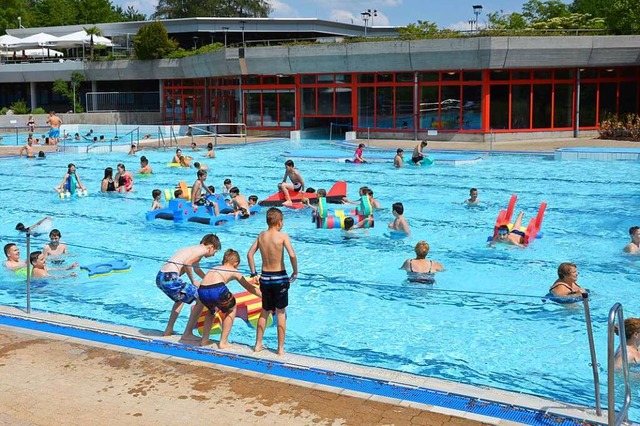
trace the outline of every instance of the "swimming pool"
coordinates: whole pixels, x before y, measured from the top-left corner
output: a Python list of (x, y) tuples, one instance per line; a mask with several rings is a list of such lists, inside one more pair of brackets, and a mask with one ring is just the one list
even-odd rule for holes
[[(300, 279), (291, 286), (286, 347), (288, 351), (545, 396), (593, 406), (593, 387), (583, 310), (540, 301), (554, 280), (559, 262), (572, 261), (578, 264), (581, 285), (592, 290), (591, 308), (599, 363), (606, 366), (606, 314), (615, 301), (623, 301), (627, 317), (639, 315), (635, 283), (640, 264), (621, 254), (629, 227), (637, 223), (637, 180), (640, 164), (627, 162), (555, 161), (547, 157), (496, 155), (471, 165), (393, 168), (387, 163), (361, 165), (295, 161), (310, 187), (327, 189), (337, 179), (347, 180), (350, 198), (356, 198), (359, 185), (369, 185), (386, 208), (376, 213), (376, 227), (360, 238), (343, 240), (337, 230), (316, 230), (307, 211), (285, 211), (285, 231), (290, 234), (300, 263)], [(48, 214), (80, 264), (123, 258), (132, 263), (131, 272), (90, 279), (85, 275), (32, 289), (32, 308), (75, 315), (143, 328), (163, 330), (172, 304), (155, 286), (155, 275), (162, 262), (181, 246), (197, 243), (205, 232), (217, 232), (225, 248), (240, 250), (246, 272), (246, 252), (259, 231), (265, 229), (264, 215), (224, 227), (210, 227), (194, 223), (176, 225), (168, 221), (145, 222), (145, 213), (151, 204), (151, 189), (173, 187), (178, 179), (193, 183), (196, 171), (166, 167), (174, 152), (144, 151), (156, 173), (153, 177), (136, 179), (136, 193), (102, 195), (98, 191), (104, 168), (123, 161), (129, 170), (138, 170), (138, 158), (116, 153), (90, 156), (79, 154), (50, 155), (46, 160), (4, 159), (0, 176), (12, 187), (0, 193), (2, 242), (20, 241), (14, 228), (17, 221), (29, 224)], [(273, 192), (284, 171), (282, 152), (305, 148), (336, 150), (321, 141), (285, 141), (219, 150), (215, 160), (202, 159), (203, 152), (183, 151), (210, 166), (208, 183), (220, 188), (226, 176), (246, 194), (258, 194), (262, 199)], [(485, 247), (499, 209), (505, 208), (512, 193), (520, 194), (516, 210), (526, 210), (526, 221), (535, 215), (541, 201), (548, 202), (541, 238), (524, 250)], [(405, 273), (398, 269), (405, 259), (413, 256), (413, 244), (423, 238), (432, 246), (429, 257), (442, 262), (446, 268), (433, 287), (405, 282)], [(59, 183), (69, 162), (77, 164), (79, 176), (91, 191), (89, 197), (60, 200), (51, 188)], [(414, 235), (408, 240), (390, 240), (385, 227), (392, 218), (389, 206), (401, 200)], [(25, 289), (17, 276), (6, 273), (0, 285), (0, 304), (25, 307)], [(232, 332), (231, 341), (252, 345), (255, 332), (238, 320)], [(470, 187), (477, 187), (484, 205), (476, 209), (462, 206)], [(266, 344), (275, 348), (275, 329), (269, 329)], [(183, 329), (188, 315), (183, 312), (175, 329)], [(640, 419), (638, 402), (631, 412), (631, 419)], [(220, 262), (221, 253), (205, 264)]]

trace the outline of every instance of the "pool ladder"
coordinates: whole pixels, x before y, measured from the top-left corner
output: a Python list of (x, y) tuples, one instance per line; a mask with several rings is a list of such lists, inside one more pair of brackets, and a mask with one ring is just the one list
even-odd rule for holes
[[(608, 330), (607, 343), (607, 368), (608, 380), (607, 384), (608, 404), (607, 424), (610, 426), (618, 426), (628, 421), (628, 411), (631, 401), (631, 393), (629, 381), (628, 359), (626, 347), (626, 339), (624, 327), (624, 318), (622, 305), (616, 302), (609, 311), (607, 326)], [(595, 393), (595, 401), (596, 415), (602, 416), (599, 377), (598, 369), (599, 365), (597, 362), (590, 313), (589, 302), (589, 296), (586, 292), (582, 294), (582, 298), (585, 310), (585, 317), (590, 348), (591, 362), (593, 373)], [(617, 318), (619, 337), (619, 344), (622, 360), (622, 371), (625, 388), (624, 403), (620, 411), (616, 413), (615, 404), (615, 380), (616, 376), (615, 361), (615, 338), (614, 334), (616, 320)]]

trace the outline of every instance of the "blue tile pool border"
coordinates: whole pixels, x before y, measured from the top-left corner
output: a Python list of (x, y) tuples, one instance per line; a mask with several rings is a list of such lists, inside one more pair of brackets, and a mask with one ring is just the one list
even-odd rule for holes
[(603, 424), (554, 413), (548, 413), (518, 406), (421, 387), (323, 369), (303, 366), (288, 363), (217, 351), (210, 348), (205, 348), (153, 339), (149, 339), (126, 336), (111, 332), (93, 330), (69, 325), (24, 318), (6, 314), (0, 314), (0, 325), (37, 331), (116, 346), (197, 361), (269, 375), (370, 394), (451, 409), (469, 413), (531, 425), (558, 426), (598, 425)]

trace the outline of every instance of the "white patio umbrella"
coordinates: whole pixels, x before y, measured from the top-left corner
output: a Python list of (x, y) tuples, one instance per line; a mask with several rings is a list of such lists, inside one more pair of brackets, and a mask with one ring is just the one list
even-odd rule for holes
[(58, 37), (45, 33), (38, 33), (31, 36), (21, 39), (16, 45), (12, 46), (13, 48), (17, 47), (22, 48), (28, 47), (32, 47), (53, 46), (55, 41), (58, 40)]
[(13, 46), (14, 45), (15, 45), (21, 41), (21, 39), (7, 34), (6, 35), (0, 36), (0, 47), (8, 48)]
[[(54, 45), (59, 48), (67, 48), (85, 46), (90, 45), (91, 41), (91, 36), (82, 30), (64, 36), (58, 37)], [(94, 42), (94, 46), (106, 46), (108, 47), (113, 46), (111, 40), (102, 36), (94, 35), (93, 38)]]

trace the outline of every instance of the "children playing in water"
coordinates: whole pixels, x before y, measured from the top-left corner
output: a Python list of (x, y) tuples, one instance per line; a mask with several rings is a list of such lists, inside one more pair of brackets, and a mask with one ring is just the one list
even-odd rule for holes
[(424, 151), (428, 144), (427, 140), (422, 140), (414, 149), (412, 156), (412, 162), (416, 165), (422, 165), (422, 162), (426, 156), (427, 157), (429, 156)]
[[(276, 310), (278, 343), (277, 355), (284, 355), (284, 343), (286, 331), (286, 308), (288, 304), (288, 292), (290, 284), (296, 280), (298, 273), (297, 259), (288, 235), (280, 231), (284, 225), (282, 212), (276, 208), (271, 208), (267, 211), (266, 220), (269, 229), (260, 233), (247, 254), (248, 262), (252, 276), (256, 276), (256, 270), (254, 258), (256, 251), (260, 251), (262, 262), (262, 272), (260, 278), (260, 288), (262, 295), (262, 308), (257, 327), (254, 351), (258, 352), (263, 349), (263, 338), (269, 312)], [(284, 261), (284, 249), (288, 253), (293, 271), (290, 277), (286, 273)]]
[(244, 196), (240, 195), (240, 190), (236, 187), (232, 187), (229, 192), (232, 200), (232, 205), (234, 209), (234, 213), (236, 218), (246, 219), (250, 217), (249, 208), (248, 202)]
[(218, 349), (226, 349), (231, 346), (228, 342), (228, 337), (230, 333), (236, 313), (236, 301), (234, 296), (225, 285), (234, 279), (241, 284), (246, 290), (259, 297), (263, 297), (256, 285), (258, 281), (256, 277), (250, 282), (245, 279), (241, 272), (237, 269), (240, 263), (240, 257), (237, 251), (229, 248), (224, 254), (221, 266), (210, 269), (202, 280), (198, 289), (198, 297), (200, 301), (208, 310), (205, 316), (201, 342), (202, 346), (210, 344), (209, 335), (215, 318), (216, 310), (219, 310), (222, 316), (221, 333), (220, 340), (218, 344)]
[[(285, 163), (285, 173), (281, 183), (278, 184), (278, 189), (284, 194), (285, 200), (283, 203), (284, 206), (289, 206), (293, 204), (289, 192), (294, 191), (300, 192), (304, 190), (305, 185), (304, 180), (301, 175), (299, 171), (294, 167), (294, 162), (291, 160), (287, 160)], [(286, 183), (287, 177), (291, 182), (290, 184)]]
[[(161, 290), (174, 302), (164, 335), (169, 336), (173, 334), (173, 328), (184, 303), (191, 304), (197, 299), (198, 295), (197, 289), (199, 284), (193, 273), (201, 278), (206, 276), (198, 264), (203, 257), (212, 257), (221, 247), (219, 238), (213, 234), (206, 234), (197, 245), (181, 248), (162, 266), (156, 277), (156, 285)], [(191, 317), (198, 318), (200, 312), (196, 314), (192, 312), (189, 323), (183, 334), (184, 338), (191, 336), (195, 321), (191, 321)], [(191, 282), (185, 282), (181, 278), (185, 273)]]
[(4, 252), (6, 257), (6, 261), (4, 263), (4, 267), (10, 270), (14, 271), (26, 267), (26, 261), (20, 259), (20, 251), (18, 247), (15, 243), (9, 243), (4, 246)]
[(362, 157), (365, 146), (363, 143), (360, 143), (355, 151), (354, 156), (354, 158), (352, 162), (357, 164), (362, 163), (366, 163), (367, 161)]
[(139, 169), (137, 173), (140, 174), (150, 174), (154, 173), (152, 168), (149, 164), (149, 162), (146, 156), (141, 156), (140, 159), (140, 164), (141, 168)]
[(43, 249), (43, 254), (45, 258), (52, 256), (58, 257), (63, 255), (68, 254), (67, 249), (67, 244), (60, 242), (61, 238), (61, 232), (57, 229), (52, 229), (49, 234), (50, 242), (46, 244)]
[(206, 158), (215, 158), (216, 155), (213, 147), (213, 143), (209, 142), (207, 145), (207, 151), (204, 156)]
[(76, 167), (73, 163), (69, 163), (67, 172), (63, 178), (61, 184), (54, 188), (59, 194), (68, 193), (72, 195), (75, 194), (78, 189), (82, 191), (86, 191), (86, 186), (85, 188), (76, 172)]
[(388, 228), (392, 231), (403, 233), (407, 236), (410, 236), (410, 229), (405, 217), (403, 216), (404, 212), (404, 207), (401, 202), (397, 202), (392, 205), (392, 212), (394, 217), (393, 221), (389, 223)]
[(74, 262), (73, 264), (66, 267), (57, 268), (53, 268), (49, 269), (46, 263), (47, 260), (45, 255), (40, 251), (35, 251), (30, 254), (30, 263), (32, 266), (32, 274), (33, 278), (54, 278), (59, 279), (78, 275), (74, 272), (67, 275), (51, 275), (49, 271), (67, 271), (78, 267), (78, 263)]
[(495, 245), (495, 243), (502, 243), (514, 245), (521, 248), (525, 248), (524, 241), (524, 233), (520, 229), (523, 220), (524, 212), (520, 212), (511, 230), (508, 225), (502, 225), (498, 227), (498, 231), (496, 235), (489, 244), (491, 246)]
[(182, 155), (182, 150), (179, 148), (177, 148), (175, 152), (175, 154), (172, 160), (172, 163), (176, 163), (179, 164), (180, 162), (180, 158)]
[(396, 156), (394, 158), (394, 167), (396, 168), (400, 168), (402, 167), (404, 163), (403, 154), (404, 150), (402, 148), (398, 148), (396, 152)]
[(208, 170), (208, 166), (205, 165), (205, 164), (198, 162), (194, 162), (194, 168), (197, 170)]
[(152, 201), (151, 211), (155, 210), (159, 210), (164, 208), (160, 202), (161, 200), (161, 196), (162, 192), (158, 189), (157, 189), (152, 190), (153, 203)]
[(463, 202), (468, 206), (477, 206), (480, 201), (478, 197), (478, 190), (475, 188), (471, 188), (469, 192), (469, 197), (471, 197)]
[(223, 186), (222, 193), (223, 195), (227, 195), (230, 193), (230, 189), (234, 187), (233, 186), (231, 180), (232, 179), (226, 178), (223, 182)]
[[(213, 203), (206, 199), (207, 194), (213, 195), (214, 193), (209, 187), (204, 184), (207, 177), (207, 170), (198, 170), (197, 175), (197, 179), (192, 186), (191, 195), (191, 203), (194, 210), (198, 206), (213, 206), (215, 216), (219, 215), (219, 208), (217, 203)], [(205, 193), (203, 195), (203, 189)]]
[(125, 166), (122, 162), (117, 165), (117, 173), (115, 179), (117, 183), (117, 190), (120, 192), (131, 192), (133, 189), (134, 179), (132, 174), (128, 170), (127, 172)]

